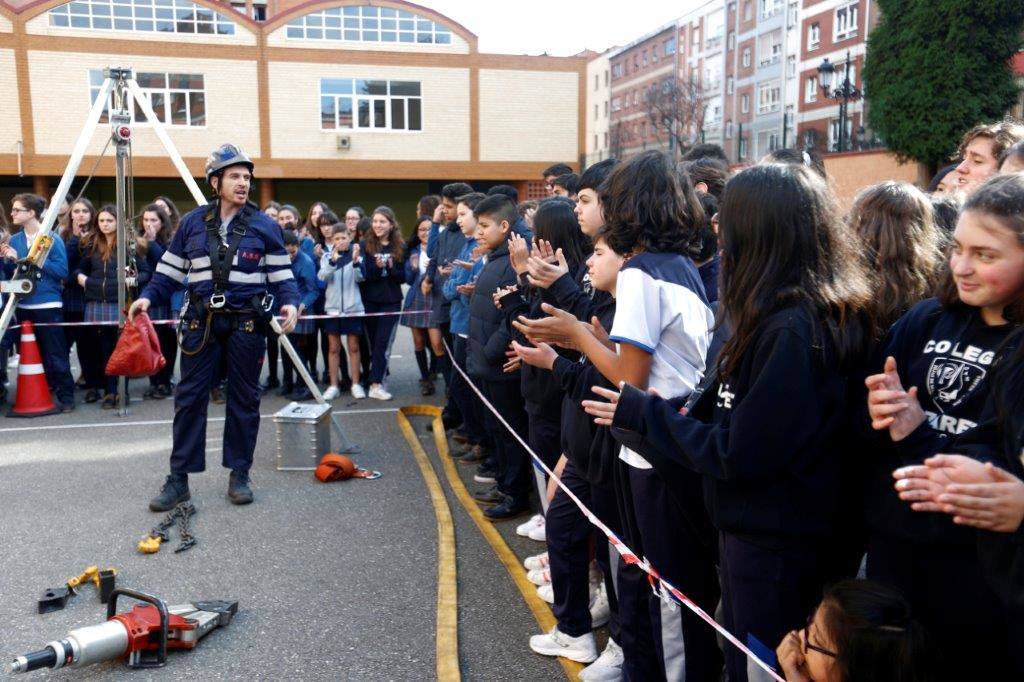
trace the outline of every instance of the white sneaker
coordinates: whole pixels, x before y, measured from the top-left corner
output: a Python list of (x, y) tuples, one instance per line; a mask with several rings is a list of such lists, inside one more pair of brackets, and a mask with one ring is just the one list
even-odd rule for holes
[(591, 592), (591, 599), (589, 607), (592, 621), (592, 628), (596, 629), (607, 624), (610, 619), (610, 607), (605, 586), (602, 582), (599, 588)]
[(537, 593), (540, 598), (544, 601), (549, 604), (554, 604), (553, 586), (549, 584), (537, 587)]
[(598, 658), (595, 639), (592, 633), (587, 633), (579, 637), (571, 637), (559, 631), (556, 625), (548, 634), (531, 636), (529, 643), (530, 647), (534, 652), (542, 655), (563, 657), (575, 661), (583, 663), (590, 663)]
[(543, 523), (538, 526), (536, 526), (530, 530), (527, 535), (531, 539), (540, 542), (546, 542), (546, 527)]
[(621, 648), (613, 639), (609, 639), (605, 649), (593, 663), (580, 672), (579, 679), (585, 682), (618, 682), (623, 679), (622, 668), (624, 661), (624, 656)]
[(382, 385), (374, 385), (369, 388), (368, 396), (369, 398), (383, 401), (392, 400), (392, 395), (385, 390)]
[(340, 395), (340, 392), (338, 388), (334, 386), (331, 386), (322, 393), (324, 399), (329, 401), (337, 399)]
[(538, 586), (549, 585), (551, 582), (550, 568), (542, 568), (529, 571), (526, 578), (533, 584)]
[(532, 517), (527, 521), (516, 527), (516, 534), (523, 537), (528, 537), (531, 530), (536, 527), (544, 525), (544, 517), (540, 513)]
[(366, 392), (362, 386), (362, 385), (358, 383), (354, 383), (351, 388), (350, 392), (353, 398), (358, 399), (362, 399), (366, 398)]
[(528, 557), (524, 561), (524, 567), (528, 570), (534, 570), (542, 568), (547, 568), (549, 564), (548, 552), (544, 552), (540, 554)]

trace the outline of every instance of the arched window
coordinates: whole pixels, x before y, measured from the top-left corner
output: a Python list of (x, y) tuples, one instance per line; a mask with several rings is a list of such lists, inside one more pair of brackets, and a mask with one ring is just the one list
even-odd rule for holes
[(52, 9), (48, 12), (49, 26), (59, 28), (198, 34), (235, 35), (237, 25), (227, 17), (211, 9), (186, 0), (76, 0)]
[(409, 11), (377, 6), (346, 6), (326, 9), (304, 15), (288, 23), (286, 27), (286, 38), (372, 43), (452, 44), (452, 31), (443, 25)]

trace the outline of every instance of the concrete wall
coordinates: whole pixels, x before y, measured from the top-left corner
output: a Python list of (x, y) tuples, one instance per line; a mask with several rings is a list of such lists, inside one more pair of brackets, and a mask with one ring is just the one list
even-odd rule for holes
[[(468, 161), (470, 157), (470, 69), (326, 64), (302, 62), (272, 62), (268, 64), (270, 104), (271, 152), (274, 157), (296, 159), (363, 159)], [(320, 111), (320, 78), (352, 78), (410, 80), (420, 81), (423, 103), (423, 130), (377, 132), (361, 130), (321, 130)], [(349, 135), (352, 148), (341, 153), (337, 148), (337, 135)]]
[[(207, 125), (202, 127), (168, 127), (168, 133), (183, 157), (207, 157), (213, 141), (233, 141), (252, 156), (260, 156), (259, 126), (252, 124), (259, 120), (257, 97), (257, 70), (256, 63), (236, 60), (198, 59), (173, 59), (135, 55), (30, 51), (28, 55), (32, 97), (36, 153), (66, 155), (72, 149), (90, 109), (89, 70), (103, 68), (112, 64), (131, 67), (137, 71), (202, 74), (205, 81)], [(165, 156), (162, 146), (147, 125), (136, 125), (133, 133), (133, 154), (140, 156)], [(99, 124), (88, 149), (88, 154), (99, 154), (110, 135), (109, 125)]]
[(480, 155), (481, 161), (531, 161), (553, 159), (575, 161), (580, 150), (578, 146), (579, 116), (579, 76), (578, 72), (493, 70), (481, 69), (479, 73)]

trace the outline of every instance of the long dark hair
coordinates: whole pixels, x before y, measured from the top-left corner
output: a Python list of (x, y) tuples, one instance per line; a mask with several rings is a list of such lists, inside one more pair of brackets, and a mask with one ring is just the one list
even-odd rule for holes
[(165, 196), (162, 195), (155, 197), (154, 202), (161, 201), (168, 207), (168, 213), (171, 223), (171, 237), (177, 231), (180, 221), (180, 212), (172, 200)]
[(932, 660), (924, 630), (914, 618), (908, 601), (900, 594), (888, 586), (865, 580), (844, 580), (826, 589), (821, 605), (824, 627), (837, 655), (835, 659), (840, 679), (849, 682), (868, 680), (875, 682), (926, 682), (933, 679)]
[(329, 207), (325, 202), (317, 201), (312, 204), (307, 212), (306, 217), (301, 227), (301, 228), (307, 235), (314, 236), (314, 231), (318, 226), (318, 222), (315, 226), (312, 222), (312, 215), (315, 208), (320, 207), (322, 213), (329, 211)]
[(334, 212), (328, 209), (324, 209), (311, 234), (316, 243), (322, 247), (327, 248), (327, 239), (323, 234), (322, 226), (327, 225), (332, 226), (340, 222), (342, 222)]
[(416, 220), (412, 234), (407, 244), (407, 249), (409, 253), (415, 253), (423, 243), (419, 237), (419, 226), (425, 221), (432, 222), (432, 215), (420, 214)]
[(804, 304), (812, 308), (830, 334), (840, 367), (861, 356), (873, 328), (863, 318), (871, 294), (863, 261), (856, 250), (856, 241), (840, 216), (834, 198), (820, 176), (806, 167), (767, 163), (749, 168), (735, 175), (726, 186), (719, 210), (722, 250), (722, 286), (719, 298), (734, 332), (719, 354), (719, 372), (723, 377), (733, 374), (756, 336), (760, 325), (774, 312), (793, 304)]
[(931, 203), (926, 195), (908, 183), (886, 181), (864, 189), (856, 197), (848, 219), (849, 224), (862, 243), (874, 294), (871, 303), (874, 318), (881, 329), (886, 329), (913, 305), (929, 296), (933, 288), (942, 259), (940, 236), (934, 222)]
[[(1015, 173), (995, 176), (986, 181), (967, 198), (960, 213), (961, 217), (968, 212), (985, 215), (1016, 235), (1018, 245), (1024, 248), (1024, 174)], [(958, 290), (947, 258), (937, 290), (937, 297), (944, 308), (950, 309), (967, 307), (959, 298)], [(1021, 292), (1016, 301), (1006, 306), (1002, 316), (1008, 321), (1019, 324), (1024, 322), (1024, 292)]]
[(152, 212), (157, 215), (161, 223), (161, 227), (154, 241), (161, 245), (166, 247), (169, 243), (172, 237), (173, 229), (170, 217), (159, 204), (153, 203), (145, 207), (140, 217), (140, 224), (146, 212)]
[(97, 253), (104, 262), (114, 256), (118, 235), (116, 230), (108, 237), (98, 229), (98, 218), (100, 214), (106, 213), (114, 217), (116, 223), (118, 214), (116, 205), (107, 204), (100, 207), (96, 212), (94, 219), (97, 227), (80, 240), (80, 246), (83, 253)]
[(575, 274), (590, 255), (592, 248), (591, 240), (582, 233), (574, 209), (574, 203), (566, 197), (552, 197), (541, 201), (534, 216), (533, 232), (536, 238), (549, 241), (554, 250), (561, 249), (569, 265), (570, 273)]
[(363, 236), (367, 254), (373, 254), (385, 252), (393, 256), (396, 260), (400, 259), (404, 251), (405, 243), (395, 213), (389, 206), (378, 206), (370, 216), (379, 214), (385, 217), (392, 225), (388, 237), (388, 243), (386, 247), (379, 241), (371, 226)]
[(616, 166), (608, 176), (599, 191), (605, 222), (609, 229), (607, 239), (608, 245), (617, 253), (628, 253), (640, 251), (665, 252), (690, 255), (700, 248), (697, 230), (703, 212), (692, 190), (685, 192), (667, 155), (657, 151), (648, 151), (640, 154)]
[(90, 216), (90, 220), (80, 237), (80, 243), (82, 237), (96, 229), (97, 216), (97, 212), (91, 201), (85, 197), (79, 197), (71, 202), (69, 208), (67, 225), (61, 228), (60, 232), (62, 238), (65, 243), (69, 242), (74, 236), (73, 232), (71, 212), (76, 204), (80, 204), (84, 206), (89, 210)]

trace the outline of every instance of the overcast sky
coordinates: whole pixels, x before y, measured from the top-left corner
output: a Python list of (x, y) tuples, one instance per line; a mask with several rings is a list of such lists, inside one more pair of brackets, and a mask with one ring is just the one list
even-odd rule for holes
[(673, 20), (691, 8), (703, 4), (706, 0), (517, 0), (512, 2), (489, 0), (412, 0), (459, 22), (479, 37), (479, 50), (487, 53), (572, 55), (588, 48), (600, 53), (613, 45), (623, 45)]

